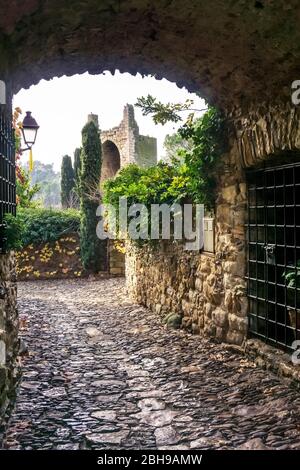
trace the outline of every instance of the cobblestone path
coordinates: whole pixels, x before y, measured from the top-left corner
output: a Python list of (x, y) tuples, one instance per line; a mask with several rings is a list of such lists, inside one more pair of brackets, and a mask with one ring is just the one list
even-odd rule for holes
[(19, 284), (19, 304), (21, 320), (21, 332), (29, 348), (29, 355), (23, 359), (23, 376), (15, 410), (11, 419), (4, 444), (4, 448), (21, 449), (98, 449), (113, 448), (174, 449), (289, 448), (300, 449), (300, 394), (272, 374), (256, 367), (244, 357), (229, 349), (184, 332), (166, 329), (153, 313), (129, 302), (126, 296), (123, 280), (112, 279), (97, 281), (40, 282)]

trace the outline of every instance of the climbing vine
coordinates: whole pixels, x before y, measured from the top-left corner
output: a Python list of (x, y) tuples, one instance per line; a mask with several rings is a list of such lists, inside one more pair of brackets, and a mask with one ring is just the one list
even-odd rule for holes
[(209, 108), (209, 110), (200, 118), (192, 122), (188, 122), (178, 130), (180, 134), (184, 139), (190, 139), (192, 143), (191, 149), (179, 151), (183, 160), (188, 180), (187, 189), (189, 195), (193, 202), (203, 203), (208, 210), (214, 209), (216, 193), (217, 176), (221, 161), (221, 156), (228, 150), (228, 131), (224, 117), (221, 112), (214, 108)]

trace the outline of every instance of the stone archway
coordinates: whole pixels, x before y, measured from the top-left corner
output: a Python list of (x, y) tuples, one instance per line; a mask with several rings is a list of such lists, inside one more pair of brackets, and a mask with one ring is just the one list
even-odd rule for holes
[(110, 140), (106, 140), (106, 141), (102, 143), (102, 158), (101, 181), (102, 183), (108, 179), (112, 179), (120, 168), (121, 164), (120, 157), (120, 153), (115, 143)]
[[(44, 79), (86, 72), (97, 74), (106, 70), (147, 74), (152, 73), (158, 78), (164, 77), (201, 94), (210, 104), (218, 105), (232, 122), (231, 150), (224, 158), (224, 172), (220, 176), (216, 215), (216, 244), (215, 262), (204, 260), (200, 270), (201, 277), (194, 290), (200, 290), (203, 316), (194, 318), (194, 309), (188, 292), (184, 304), (187, 320), (203, 329), (204, 333), (224, 341), (240, 344), (245, 340), (247, 329), (247, 302), (245, 292), (245, 241), (246, 189), (244, 169), (283, 149), (300, 149), (300, 107), (291, 106), (291, 83), (300, 78), (300, 31), (298, 27), (300, 8), (298, 0), (290, 0), (288, 7), (285, 0), (238, 1), (232, 2), (218, 0), (211, 2), (195, 0), (184, 1), (170, 0), (151, 2), (110, 0), (102, 1), (94, 0), (54, 1), (26, 0), (22, 2), (0, 0), (0, 80), (6, 81), (8, 92), (7, 103), (12, 94)], [(8, 318), (12, 325), (15, 318), (14, 304), (12, 300), (14, 288), (6, 279), (7, 292), (11, 296), (1, 308), (0, 316)], [(10, 277), (10, 259), (3, 257), (1, 269)], [(16, 352), (16, 338), (14, 334), (5, 347)], [(151, 305), (149, 287), (147, 305)], [(153, 301), (153, 308), (161, 304)]]
[(21, 3), (0, 1), (0, 77), (13, 80), (13, 91), (32, 85), (42, 79), (88, 71), (93, 74), (118, 68), (123, 72), (151, 73), (186, 86), (192, 91), (200, 91), (203, 97), (225, 109), (235, 110), (248, 107), (249, 103), (261, 104), (289, 97), (290, 82), (300, 77), (295, 77), (300, 56), (298, 45), (300, 41), (298, 22), (300, 4), (295, 0), (287, 8), (285, 0), (273, 2), (268, 0), (227, 2), (223, 0), (208, 2), (198, 0), (145, 2), (134, 0), (123, 2), (112, 0), (101, 2), (94, 0), (68, 2), (59, 0), (48, 2), (36, 0), (25, 0)]

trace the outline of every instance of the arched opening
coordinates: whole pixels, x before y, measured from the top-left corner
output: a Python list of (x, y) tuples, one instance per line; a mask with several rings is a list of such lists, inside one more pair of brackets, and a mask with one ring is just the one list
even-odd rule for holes
[[(0, 75), (8, 79), (13, 78), (14, 91), (38, 82), (42, 78), (49, 79), (55, 76), (70, 75), (87, 71), (95, 75), (106, 69), (111, 71), (117, 67), (122, 71), (147, 73), (154, 72), (158, 78), (164, 76), (192, 90), (201, 90), (202, 95), (211, 102), (216, 102), (224, 108), (233, 108), (242, 101), (244, 105), (251, 102), (262, 103), (269, 99), (289, 96), (288, 86), (295, 78), (295, 65), (300, 52), (294, 50), (299, 41), (299, 33), (296, 23), (299, 6), (294, 6), (295, 14), (291, 15), (289, 9), (284, 8), (284, 1), (280, 0), (278, 7), (258, 8), (256, 2), (234, 2), (221, 2), (217, 9), (214, 2), (154, 2), (146, 3), (135, 0), (124, 2), (112, 0), (109, 4), (92, 0), (84, 2), (79, 0), (48, 3), (26, 0), (18, 10), (13, 2), (0, 6), (0, 31), (5, 41), (1, 51)], [(282, 33), (287, 23), (291, 23), (291, 32), (282, 40)], [(274, 37), (278, 37), (280, 48), (274, 46)]]
[[(216, 218), (215, 255), (200, 253), (198, 267), (194, 257), (167, 255), (167, 251), (133, 259), (132, 285), (139, 288), (136, 297), (141, 304), (141, 291), (145, 296), (145, 305), (157, 313), (172, 309), (184, 314), (185, 326), (196, 333), (200, 331), (221, 341), (243, 345), (247, 331), (247, 300), (245, 294), (245, 224), (246, 190), (243, 164), (280, 148), (299, 148), (299, 111), (290, 110), (290, 84), (294, 81), (299, 49), (298, 7), (284, 8), (284, 1), (273, 2), (158, 2), (81, 0), (44, 2), (25, 0), (19, 8), (12, 2), (0, 5), (0, 80), (6, 81), (8, 92), (6, 107), (10, 108), (10, 95), (43, 79), (89, 72), (96, 75), (106, 70), (136, 73), (153, 73), (158, 78), (165, 77), (200, 93), (211, 104), (216, 104), (232, 118), (237, 131), (232, 149), (220, 178)], [(37, 312), (39, 321), (42, 308), (46, 322), (36, 323), (33, 338), (41, 335), (39, 342), (43, 360), (37, 360), (27, 376), (32, 382), (25, 387), (31, 394), (19, 418), (25, 436), (19, 447), (38, 446), (46, 428), (52, 434), (44, 449), (65, 447), (65, 436), (74, 435), (76, 448), (86, 448), (86, 443), (103, 448), (122, 444), (139, 448), (146, 442), (149, 448), (182, 445), (192, 449), (199, 440), (188, 443), (185, 431), (180, 441), (182, 425), (188, 415), (191, 430), (203, 430), (202, 410), (207, 390), (195, 382), (192, 387), (200, 405), (190, 417), (189, 402), (181, 415), (168, 373), (162, 387), (162, 377), (174, 367), (178, 368), (178, 380), (184, 387), (191, 380), (179, 373), (201, 371), (208, 358), (205, 348), (202, 362), (191, 364), (191, 355), (182, 353), (178, 363), (177, 337), (172, 350), (169, 339), (157, 335), (164, 330), (156, 327), (155, 336), (149, 333), (149, 323), (140, 324), (141, 310), (128, 305), (127, 297), (122, 298), (117, 307), (113, 303), (118, 294), (118, 285), (108, 292), (104, 285), (100, 299), (97, 289), (89, 282), (89, 290), (84, 283), (76, 295), (65, 287), (57, 294), (55, 285), (48, 290), (39, 289), (43, 296), (37, 305), (30, 288), (24, 287), (25, 309)], [(254, 190), (256, 201), (258, 192), (283, 194), (285, 237), (290, 237), (290, 246), (285, 246), (283, 268), (289, 269), (290, 258), (297, 262), (297, 166), (293, 178), (278, 185), (273, 170), (268, 172), (272, 182), (260, 188), (256, 177)], [(0, 350), (0, 366), (5, 363), (4, 376), (13, 368), (17, 351), (15, 297), (15, 280), (6, 277), (14, 268), (8, 255), (0, 275), (6, 280), (1, 295), (7, 299), (0, 306), (0, 322), (8, 325)], [(288, 286), (277, 285), (282, 294), (282, 303), (275, 296), (275, 330), (284, 332), (268, 338), (278, 342), (286, 339), (287, 327), (297, 330), (297, 291), (293, 292), (292, 305), (287, 304)], [(260, 204), (255, 204), (255, 291), (254, 321), (266, 328), (266, 310), (260, 315), (260, 268), (268, 275), (274, 271), (273, 264), (256, 258), (260, 249), (258, 216), (261, 212)], [(106, 141), (103, 150), (103, 180), (114, 176), (120, 167), (120, 151), (112, 141)], [(236, 359), (232, 361), (233, 377), (228, 374), (230, 359), (224, 354), (224, 366), (216, 372), (235, 387), (240, 387)], [(226, 436), (225, 446), (247, 443), (241, 426)], [(14, 206), (14, 171), (7, 171), (10, 175), (4, 202), (9, 208)], [(9, 133), (5, 137), (4, 162), (14, 153), (13, 142)], [(267, 202), (263, 217), (279, 217), (275, 210), (279, 206)], [(274, 416), (264, 435), (272, 435), (274, 423), (282, 424), (282, 418)], [(269, 309), (273, 308), (272, 290), (274, 283), (266, 288)], [(247, 405), (252, 399), (246, 379), (243, 394)], [(64, 402), (77, 404), (69, 413), (77, 419), (65, 419), (68, 412)], [(50, 343), (49, 334), (57, 323), (57, 342)], [(32, 392), (37, 389), (41, 404), (32, 406)], [(264, 396), (266, 389), (258, 390), (262, 381), (258, 373), (256, 384), (258, 395)], [(232, 400), (226, 399), (219, 415), (226, 414)], [(46, 361), (44, 351), (48, 345), (53, 363)], [(148, 343), (153, 336), (159, 346), (150, 350)], [(288, 402), (286, 423), (289, 427), (292, 419)], [(287, 193), (293, 196), (292, 207), (286, 207)], [(224, 382), (220, 383), (215, 395), (223, 394)], [(180, 268), (175, 285), (173, 277), (176, 265)], [(211, 357), (212, 364), (220, 353), (220, 346)], [(29, 431), (34, 435), (36, 423), (36, 437), (28, 443)], [(135, 324), (127, 327), (124, 321), (135, 319)], [(159, 408), (159, 421), (151, 411)], [(297, 276), (298, 270), (294, 263), (291, 274)], [(132, 418), (141, 420), (130, 429)], [(213, 366), (212, 385), (217, 388)], [(149, 288), (149, 278), (153, 279), (153, 293)], [(272, 223), (263, 230), (274, 232)], [(284, 167), (277, 174), (288, 176)], [(32, 413), (32, 424), (28, 419), (28, 408)], [(153, 437), (147, 428), (156, 427)], [(94, 305), (101, 306), (92, 317)], [(127, 427), (124, 411), (130, 416)], [(15, 443), (15, 427), (10, 440)], [(57, 428), (57, 422), (70, 425)], [(101, 420), (108, 420), (110, 425), (102, 425)], [(112, 343), (119, 334), (119, 344)], [(34, 378), (43, 377), (40, 385)], [(59, 369), (62, 364), (61, 375), (54, 372)], [(45, 307), (48, 297), (52, 303)], [(80, 408), (83, 402), (89, 409)], [(272, 319), (267, 326), (273, 328)], [(153, 260), (158, 262), (153, 270)]]
[(111, 141), (107, 140), (102, 145), (102, 160), (101, 179), (101, 183), (105, 182), (106, 180), (114, 177), (117, 172), (120, 168), (120, 153), (117, 146)]

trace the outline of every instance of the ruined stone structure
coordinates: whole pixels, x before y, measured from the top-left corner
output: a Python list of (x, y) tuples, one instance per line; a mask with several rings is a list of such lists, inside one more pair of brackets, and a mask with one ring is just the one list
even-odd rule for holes
[[(138, 125), (135, 119), (133, 105), (128, 104), (124, 107), (123, 114), (123, 118), (120, 125), (108, 130), (101, 130), (100, 134), (102, 146), (102, 157), (101, 182), (113, 177), (119, 169), (131, 163), (134, 163), (141, 167), (148, 167), (157, 164), (157, 140), (153, 137), (140, 135)], [(99, 121), (98, 116), (94, 114), (90, 114), (87, 121), (93, 121), (99, 129)]]
[[(102, 154), (101, 185), (108, 179), (113, 178), (119, 169), (131, 163), (134, 163), (142, 167), (148, 167), (157, 164), (157, 142), (156, 138), (140, 135), (139, 130), (134, 114), (134, 107), (128, 104), (124, 107), (123, 114), (123, 118), (120, 125), (108, 130), (101, 130), (100, 135), (102, 146)], [(114, 242), (110, 240), (108, 244), (108, 253), (107, 251), (109, 272), (114, 275), (124, 275), (125, 271), (125, 258), (124, 254), (116, 249)], [(98, 115), (90, 114), (88, 117), (88, 122), (93, 121), (99, 129), (99, 122)]]
[[(113, 177), (119, 169), (130, 163), (135, 163), (141, 167), (145, 167), (157, 164), (157, 142), (155, 138), (147, 136), (140, 135), (138, 126), (134, 116), (134, 107), (128, 104), (124, 107), (123, 118), (120, 125), (108, 130), (101, 130), (102, 154), (102, 161), (101, 180), (102, 182), (109, 178)], [(98, 116), (93, 118), (98, 122)]]
[[(291, 105), (291, 83), (300, 78), (300, 31), (298, 26), (300, 11), (299, 0), (223, 1), (196, 1), (142, 2), (138, 0), (101, 2), (93, 0), (67, 2), (61, 1), (45, 2), (38, 0), (25, 0), (21, 3), (0, 0), (0, 77), (13, 92), (52, 77), (87, 72), (97, 74), (106, 70), (136, 73), (152, 73), (158, 78), (164, 77), (201, 94), (209, 103), (219, 106), (226, 114), (233, 128), (230, 152), (224, 156), (224, 170), (219, 179), (219, 189), (216, 212), (215, 254), (211, 257), (201, 253), (192, 258), (192, 254), (181, 253), (179, 246), (171, 256), (169, 248), (159, 254), (143, 253), (144, 259), (131, 257), (128, 267), (131, 291), (138, 300), (164, 312), (169, 306), (183, 313), (185, 326), (240, 345), (246, 339), (248, 301), (245, 288), (246, 250), (245, 221), (247, 200), (245, 170), (277, 156), (283, 151), (292, 151), (294, 159), (300, 149), (300, 108)], [(14, 295), (5, 300), (6, 319), (14, 309)], [(6, 368), (12, 371), (14, 353), (6, 359)], [(106, 150), (111, 154), (117, 155), (112, 142)], [(16, 342), (6, 339), (8, 349)], [(4, 332), (1, 337), (11, 338), (11, 333)], [(166, 285), (172, 280), (176, 289)], [(1, 257), (1, 265), (5, 266), (6, 258)], [(142, 291), (148, 288), (147, 299)], [(119, 150), (120, 158), (127, 158)], [(149, 274), (160, 282), (149, 279)]]

